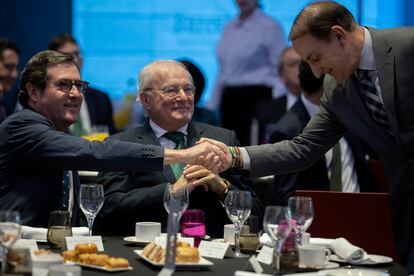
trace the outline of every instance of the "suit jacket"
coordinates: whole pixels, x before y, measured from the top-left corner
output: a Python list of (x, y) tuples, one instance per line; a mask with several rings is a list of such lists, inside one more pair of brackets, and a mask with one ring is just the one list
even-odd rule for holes
[[(9, 116), (0, 126), (0, 209), (20, 211), (22, 224), (40, 227), (47, 227), (49, 213), (56, 208), (62, 180), (62, 170), (103, 170), (107, 171), (134, 170), (141, 170), (145, 171), (162, 170), (163, 164), (163, 149), (160, 147), (110, 140), (103, 142), (92, 142), (56, 130), (52, 122), (42, 115), (30, 109), (24, 109)], [(74, 180), (75, 192), (79, 182), (75, 174)]]
[[(286, 205), (289, 197), (294, 195), (294, 191), (298, 189), (305, 190), (330, 190), (330, 183), (326, 161), (324, 157), (310, 167), (298, 173), (284, 174), (276, 176), (274, 181), (275, 185), (274, 199), (276, 204), (281, 205)], [(285, 140), (289, 140), (301, 133), (311, 118), (302, 100), (299, 98), (292, 107), (279, 121), (277, 125), (277, 131), (271, 135), (271, 141), (273, 143)], [(359, 187), (361, 192), (376, 192), (380, 189), (378, 182), (372, 173), (365, 159), (363, 148), (358, 138), (350, 134), (346, 134), (345, 138), (351, 150), (354, 161), (354, 170), (357, 176)]]
[[(101, 231), (108, 235), (133, 235), (136, 221), (160, 221), (165, 227), (167, 220), (167, 214), (163, 205), (163, 196), (167, 183), (175, 183), (176, 180), (170, 166), (165, 166), (163, 172), (133, 172), (129, 171), (117, 173), (100, 173), (98, 177), (98, 183), (103, 183), (105, 190), (105, 203), (99, 214), (98, 224)], [(213, 237), (223, 237), (223, 224), (231, 223), (222, 204), (213, 192), (204, 192), (203, 187), (197, 187), (190, 195), (190, 201), (188, 209), (202, 209), (204, 212), (207, 234)], [(188, 134), (187, 145), (191, 146), (202, 137), (216, 139), (228, 145), (238, 145), (239, 143), (234, 132), (229, 130), (201, 123), (191, 122), (188, 127)], [(127, 141), (143, 144), (159, 145), (159, 141), (147, 121), (144, 126), (130, 129), (110, 137), (113, 139)], [(252, 196), (252, 214), (263, 217), (263, 206), (251, 187), (251, 182), (234, 169), (223, 173), (220, 175), (232, 183), (231, 189), (239, 189), (251, 191)]]
[(414, 63), (414, 27), (402, 27), (402, 28), (378, 30), (369, 28), (373, 44), (375, 61), (382, 95), (390, 123), (392, 136), (370, 118), (360, 93), (359, 83), (355, 75), (343, 82), (338, 83), (330, 76), (325, 77), (325, 91), (320, 110), (310, 121), (303, 133), (291, 140), (269, 145), (247, 147), (251, 160), (251, 170), (254, 175), (264, 175), (297, 171), (307, 167), (320, 158), (348, 131), (363, 140), (376, 150), (384, 165), (385, 170), (390, 182), (390, 207), (392, 224), (396, 245), (400, 260), (403, 264), (407, 260), (408, 252), (414, 243), (414, 214), (413, 209), (414, 169), (414, 117), (413, 113), (414, 99), (414, 80), (411, 69)]
[(112, 134), (116, 132), (113, 121), (113, 111), (111, 102), (107, 94), (96, 89), (89, 87), (84, 95), (86, 103), (88, 108), (88, 112), (90, 117), (91, 125), (104, 125), (108, 127), (110, 134)]
[(276, 99), (273, 99), (269, 101), (262, 101), (256, 104), (254, 108), (253, 114), (253, 118), (258, 121), (258, 132), (259, 137), (258, 138), (259, 144), (263, 142), (267, 142), (266, 139), (268, 134), (266, 130), (268, 125), (277, 123), (282, 116), (286, 113), (287, 103), (287, 97), (288, 96), (284, 95)]

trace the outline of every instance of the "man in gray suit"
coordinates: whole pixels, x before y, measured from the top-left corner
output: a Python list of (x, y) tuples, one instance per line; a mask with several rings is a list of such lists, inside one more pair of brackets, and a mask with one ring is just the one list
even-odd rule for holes
[[(167, 215), (163, 205), (163, 195), (168, 183), (173, 184), (173, 188), (187, 186), (190, 193), (189, 209), (202, 209), (204, 213), (207, 234), (213, 237), (223, 237), (223, 225), (231, 223), (222, 204), (229, 190), (245, 190), (250, 191), (252, 198), (252, 213), (261, 219), (263, 215), (263, 207), (259, 199), (251, 188), (252, 182), (243, 176), (238, 169), (230, 169), (218, 175), (203, 167), (194, 165), (187, 168), (191, 173), (184, 177), (176, 166), (165, 166), (162, 172), (103, 172), (99, 174), (98, 183), (104, 184), (105, 194), (105, 203), (99, 215), (98, 222), (103, 233), (109, 235), (130, 235), (134, 233), (135, 223), (139, 221), (159, 221), (166, 227)], [(202, 123), (192, 122), (194, 107), (194, 91), (193, 80), (190, 74), (182, 63), (172, 60), (160, 60), (149, 64), (140, 73), (138, 97), (148, 118), (143, 126), (133, 128), (111, 136), (111, 139), (151, 145), (160, 145), (167, 148), (192, 147), (200, 137), (207, 137), (218, 140), (228, 145), (240, 145), (234, 131)], [(177, 141), (177, 137), (181, 137), (181, 142)]]
[[(178, 162), (204, 165), (204, 161), (217, 160), (222, 151), (209, 144), (202, 144), (189, 149), (179, 150), (164, 149), (159, 146), (146, 145), (110, 140), (102, 142), (91, 142), (64, 132), (77, 119), (83, 98), (83, 93), (89, 84), (82, 80), (78, 68), (70, 55), (53, 51), (43, 51), (32, 57), (22, 72), (20, 86), (19, 99), (24, 109), (9, 116), (0, 125), (0, 210), (13, 210), (20, 211), (22, 223), (26, 225), (46, 227), (50, 211), (57, 209), (72, 211), (74, 224), (76, 224), (78, 206), (77, 202), (79, 181), (75, 170), (93, 170), (116, 171), (126, 170), (139, 171), (151, 171), (162, 170), (164, 165)], [(215, 164), (219, 165), (219, 161), (206, 166), (215, 170)], [(213, 148), (214, 154), (208, 151)]]
[(400, 262), (407, 265), (408, 272), (414, 273), (414, 212), (413, 208), (414, 170), (414, 78), (411, 70), (414, 64), (414, 27), (378, 30), (359, 26), (346, 8), (336, 2), (318, 2), (305, 7), (295, 20), (290, 35), (294, 49), (309, 63), (315, 76), (325, 75), (325, 93), (322, 99), (320, 110), (311, 120), (303, 132), (292, 140), (274, 144), (248, 147), (241, 149), (241, 155), (233, 154), (236, 161), (243, 157), (244, 162), (233, 162), (228, 151), (228, 164), (239, 165), (257, 176), (298, 171), (308, 167), (323, 156), (348, 131), (363, 140), (374, 148), (383, 162), (390, 184), (390, 207), (393, 231)]

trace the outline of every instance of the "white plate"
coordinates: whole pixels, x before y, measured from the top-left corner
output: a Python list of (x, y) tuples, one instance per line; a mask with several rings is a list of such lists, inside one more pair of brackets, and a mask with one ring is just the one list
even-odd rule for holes
[(350, 263), (356, 265), (373, 265), (390, 263), (394, 260), (393, 259), (389, 257), (380, 255), (367, 254), (367, 259), (369, 259), (370, 260), (359, 262), (349, 262), (346, 260), (345, 260), (334, 254), (332, 254), (330, 258), (331, 261), (333, 261), (341, 263)]
[(130, 267), (114, 268), (107, 268), (103, 266), (99, 266), (88, 264), (86, 264), (78, 262), (66, 262), (66, 264), (75, 264), (84, 267), (96, 269), (105, 271), (110, 272), (117, 272), (122, 271), (133, 270), (133, 267), (129, 266)]
[[(213, 264), (212, 262), (200, 256), (200, 259), (198, 263), (176, 263), (176, 268), (181, 269), (197, 269), (205, 267), (212, 266)], [(135, 253), (144, 260), (155, 266), (159, 267), (163, 267), (165, 265), (162, 263), (157, 263), (149, 259), (141, 254), (143, 250), (134, 250), (134, 254)]]
[[(327, 262), (324, 266), (320, 267), (313, 267), (316, 269), (331, 269), (338, 268), (340, 265), (338, 263), (332, 262)], [(301, 268), (306, 268), (304, 267), (298, 266)]]
[(134, 236), (130, 236), (128, 237), (124, 237), (123, 240), (128, 242), (140, 244), (146, 244), (152, 242), (153, 240), (152, 241), (148, 240), (139, 240)]
[(387, 272), (379, 270), (371, 269), (357, 269), (353, 268), (351, 269), (341, 268), (337, 268), (339, 269), (334, 269), (327, 271), (319, 271), (318, 273), (319, 275), (330, 276), (390, 276)]

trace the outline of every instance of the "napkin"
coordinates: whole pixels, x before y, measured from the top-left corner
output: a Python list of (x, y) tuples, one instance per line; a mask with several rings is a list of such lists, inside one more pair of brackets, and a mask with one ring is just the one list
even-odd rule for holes
[[(22, 231), (21, 238), (25, 239), (46, 240), (47, 240), (47, 228), (43, 228), (26, 226), (22, 226), (21, 229)], [(89, 231), (87, 227), (72, 227), (72, 230), (73, 236), (86, 236), (90, 233), (87, 231)]]
[(274, 245), (271, 239), (267, 233), (263, 233), (260, 237), (260, 244), (263, 246), (274, 247)]
[(344, 238), (340, 238), (334, 239), (331, 244), (331, 250), (338, 256), (343, 259), (352, 264), (375, 264), (376, 262), (368, 258), (368, 255), (363, 249), (352, 244)]

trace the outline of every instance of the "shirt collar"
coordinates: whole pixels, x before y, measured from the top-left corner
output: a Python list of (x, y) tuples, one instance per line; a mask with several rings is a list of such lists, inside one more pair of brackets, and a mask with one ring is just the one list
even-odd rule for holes
[(359, 64), (358, 69), (369, 70), (376, 70), (376, 66), (373, 48), (372, 39), (371, 35), (368, 29), (364, 27), (363, 27), (365, 39), (364, 38), (364, 43)]
[(310, 101), (305, 97), (303, 93), (301, 95), (301, 99), (310, 117), (313, 117), (319, 110), (319, 105), (316, 105)]
[[(163, 136), (164, 134), (168, 132), (168, 131), (160, 127), (156, 124), (150, 119), (149, 118), (149, 122), (150, 126), (154, 132), (157, 138), (159, 138)], [(187, 124), (177, 130), (176, 131), (182, 132), (186, 137), (188, 134), (188, 124)]]

